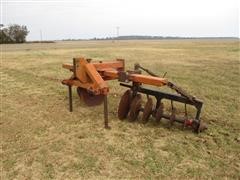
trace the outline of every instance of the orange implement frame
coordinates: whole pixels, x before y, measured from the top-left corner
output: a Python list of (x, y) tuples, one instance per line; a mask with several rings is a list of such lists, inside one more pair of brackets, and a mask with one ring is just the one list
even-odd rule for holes
[[(102, 62), (101, 61), (92, 63), (90, 59), (80, 58), (73, 58), (73, 65), (69, 64), (63, 64), (63, 68), (68, 69), (73, 72), (73, 76), (69, 79), (63, 80), (63, 84), (80, 87), (86, 89), (96, 95), (102, 94), (107, 95), (109, 91), (109, 88), (105, 80), (113, 80), (117, 79), (121, 81), (129, 81), (151, 85), (158, 86), (164, 86), (168, 82), (166, 78), (155, 77), (147, 75), (138, 74), (133, 72), (125, 72), (125, 64), (123, 59), (117, 59), (116, 61)], [(121, 74), (125, 74), (125, 80), (120, 80)]]
[[(79, 58), (73, 58), (73, 64), (63, 64), (63, 68), (70, 70), (73, 73), (71, 77), (62, 81), (62, 83), (68, 86), (69, 92), (69, 105), (70, 113), (72, 110), (72, 86), (77, 86), (77, 92), (83, 102), (89, 106), (100, 105), (103, 101), (104, 105), (104, 120), (105, 128), (110, 128), (108, 125), (108, 109), (107, 96), (109, 92), (109, 87), (106, 80), (117, 80), (124, 83), (119, 84), (132, 89), (125, 92), (121, 99), (118, 111), (118, 115), (120, 119), (127, 117), (128, 113), (131, 119), (135, 119), (141, 110), (143, 112), (142, 121), (147, 122), (151, 114), (159, 120), (162, 118), (169, 119), (171, 124), (175, 121), (183, 124), (184, 125), (192, 126), (195, 131), (199, 132), (206, 129), (206, 125), (202, 124), (200, 120), (200, 114), (202, 106), (202, 102), (189, 94), (182, 89), (166, 79), (159, 77), (147, 69), (135, 63), (134, 70), (125, 72), (125, 64), (123, 59), (118, 59), (114, 61), (101, 62), (103, 61), (95, 62), (91, 62), (91, 59)], [(142, 84), (160, 87), (165, 85), (176, 91), (181, 96), (150, 89), (146, 87), (141, 86)], [(185, 118), (179, 118), (175, 116), (176, 111), (173, 105), (173, 101), (180, 102), (185, 104)], [(161, 102), (162, 99), (166, 99), (171, 100), (171, 104), (172, 110), (171, 114), (163, 114), (163, 105)], [(186, 104), (195, 106), (197, 110), (195, 119), (187, 119), (187, 111)], [(143, 110), (141, 107), (141, 99), (138, 93), (147, 94), (148, 100)], [(149, 95), (156, 97), (156, 103), (155, 110), (153, 110), (153, 103)], [(141, 74), (141, 70), (144, 71), (151, 75), (145, 75)], [(132, 85), (125, 84), (132, 81)]]
[(91, 63), (89, 59), (81, 58), (74, 58), (73, 61), (73, 65), (69, 64), (63, 64), (63, 68), (69, 69), (69, 70), (73, 72), (73, 76), (69, 79), (63, 80), (63, 84), (80, 87), (83, 88), (96, 95), (103, 94), (103, 95), (107, 95), (109, 91), (109, 88), (106, 82), (106, 80), (113, 80), (118, 78), (115, 76), (106, 76), (105, 77), (104, 72), (108, 71), (112, 71), (116, 72), (120, 71), (124, 71), (124, 60), (119, 59), (115, 61), (102, 63), (101, 61), (97, 63)]

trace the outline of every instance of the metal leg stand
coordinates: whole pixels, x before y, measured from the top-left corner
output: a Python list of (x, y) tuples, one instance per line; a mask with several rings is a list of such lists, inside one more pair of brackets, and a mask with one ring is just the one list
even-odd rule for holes
[(72, 86), (68, 85), (69, 95), (69, 111), (72, 112)]
[(104, 124), (106, 129), (110, 129), (110, 126), (108, 124), (108, 108), (107, 95), (105, 95), (104, 98)]

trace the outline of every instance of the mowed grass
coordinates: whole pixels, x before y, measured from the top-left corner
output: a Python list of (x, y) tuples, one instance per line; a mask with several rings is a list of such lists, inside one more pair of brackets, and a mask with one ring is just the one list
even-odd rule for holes
[[(176, 178), (181, 179), (240, 179), (240, 115), (239, 111), (240, 79), (239, 41), (235, 40), (163, 40), (161, 41), (95, 41), (61, 42), (50, 44), (1, 45), (2, 54), (1, 73), (1, 133), (1, 179), (98, 179), (157, 179), (161, 178), (172, 179)], [(155, 124), (153, 117), (145, 126), (139, 122), (133, 123), (117, 120), (117, 107), (121, 96), (125, 90), (117, 81), (109, 82), (110, 89), (109, 100), (109, 115), (111, 130), (105, 130), (103, 124), (103, 105), (90, 108), (81, 103), (74, 88), (73, 99), (73, 112), (68, 112), (68, 100), (67, 87), (61, 84), (61, 80), (70, 77), (71, 73), (62, 68), (62, 63), (71, 62), (73, 57), (82, 56), (99, 60), (122, 58), (126, 59), (126, 68), (132, 70), (134, 63), (138, 62), (161, 76), (166, 72), (168, 78), (205, 102), (203, 107), (201, 119), (208, 124), (208, 131), (196, 135), (189, 130), (183, 130), (177, 125), (169, 129), (166, 123)]]

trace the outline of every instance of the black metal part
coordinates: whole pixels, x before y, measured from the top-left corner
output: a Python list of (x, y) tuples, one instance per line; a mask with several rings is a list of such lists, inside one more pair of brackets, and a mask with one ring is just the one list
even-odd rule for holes
[(76, 60), (77, 59), (73, 58), (73, 73), (75, 79), (76, 77)]
[[(105, 95), (104, 98), (104, 124), (106, 129), (111, 129), (111, 128), (108, 123), (108, 106), (107, 95)], [(69, 99), (69, 111), (71, 112), (73, 111), (72, 98), (72, 86), (68, 85)]]
[(108, 123), (108, 106), (107, 95), (105, 95), (104, 98), (104, 124), (106, 129), (110, 129), (110, 127)]
[[(137, 94), (139, 92), (138, 89), (140, 86), (140, 84), (136, 82), (132, 82), (132, 87), (131, 85), (132, 89), (131, 87), (132, 93), (132, 98), (134, 98)], [(122, 84), (121, 82), (120, 85)]]
[(68, 85), (69, 97), (69, 110), (71, 113), (73, 109), (72, 106), (72, 86)]
[(119, 73), (118, 71), (118, 80), (121, 82), (128, 82), (128, 73), (124, 71), (120, 71)]
[[(168, 99), (174, 101), (180, 102), (186, 104), (192, 105), (197, 109), (195, 119), (200, 122), (200, 115), (203, 103), (203, 102), (197, 99), (194, 99), (194, 101), (191, 100), (186, 97), (185, 97), (178, 95), (165, 92), (163, 92), (161, 91), (140, 86), (138, 86), (137, 91), (138, 92), (145, 94), (151, 95), (153, 96), (157, 99), (157, 103), (156, 108), (158, 108), (160, 103), (162, 99)], [(124, 84), (125, 83), (120, 83), (121, 86), (127, 87), (133, 89), (133, 92), (136, 91), (134, 85)]]

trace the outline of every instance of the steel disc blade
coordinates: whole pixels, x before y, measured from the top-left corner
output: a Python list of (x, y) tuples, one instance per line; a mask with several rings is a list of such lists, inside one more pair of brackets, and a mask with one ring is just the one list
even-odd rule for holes
[(122, 120), (127, 117), (130, 107), (131, 102), (132, 94), (131, 90), (127, 90), (123, 95), (121, 98), (118, 108), (118, 117), (121, 121)]
[(155, 117), (157, 122), (161, 122), (160, 121), (163, 115), (164, 106), (163, 103), (161, 103), (158, 108), (156, 112), (156, 113)]
[(77, 92), (83, 102), (88, 106), (96, 106), (102, 104), (104, 100), (104, 95), (96, 95), (89, 93), (86, 89), (78, 87), (77, 90)]
[(131, 103), (130, 109), (129, 116), (130, 121), (135, 121), (137, 118), (139, 114), (142, 104), (142, 99), (140, 94), (137, 94), (134, 98)]
[(147, 123), (152, 112), (153, 102), (152, 98), (148, 98), (148, 100), (145, 105), (144, 108), (142, 119), (143, 123)]
[(173, 107), (172, 110), (169, 120), (170, 122), (169, 126), (171, 127), (175, 121), (176, 115), (176, 108)]

